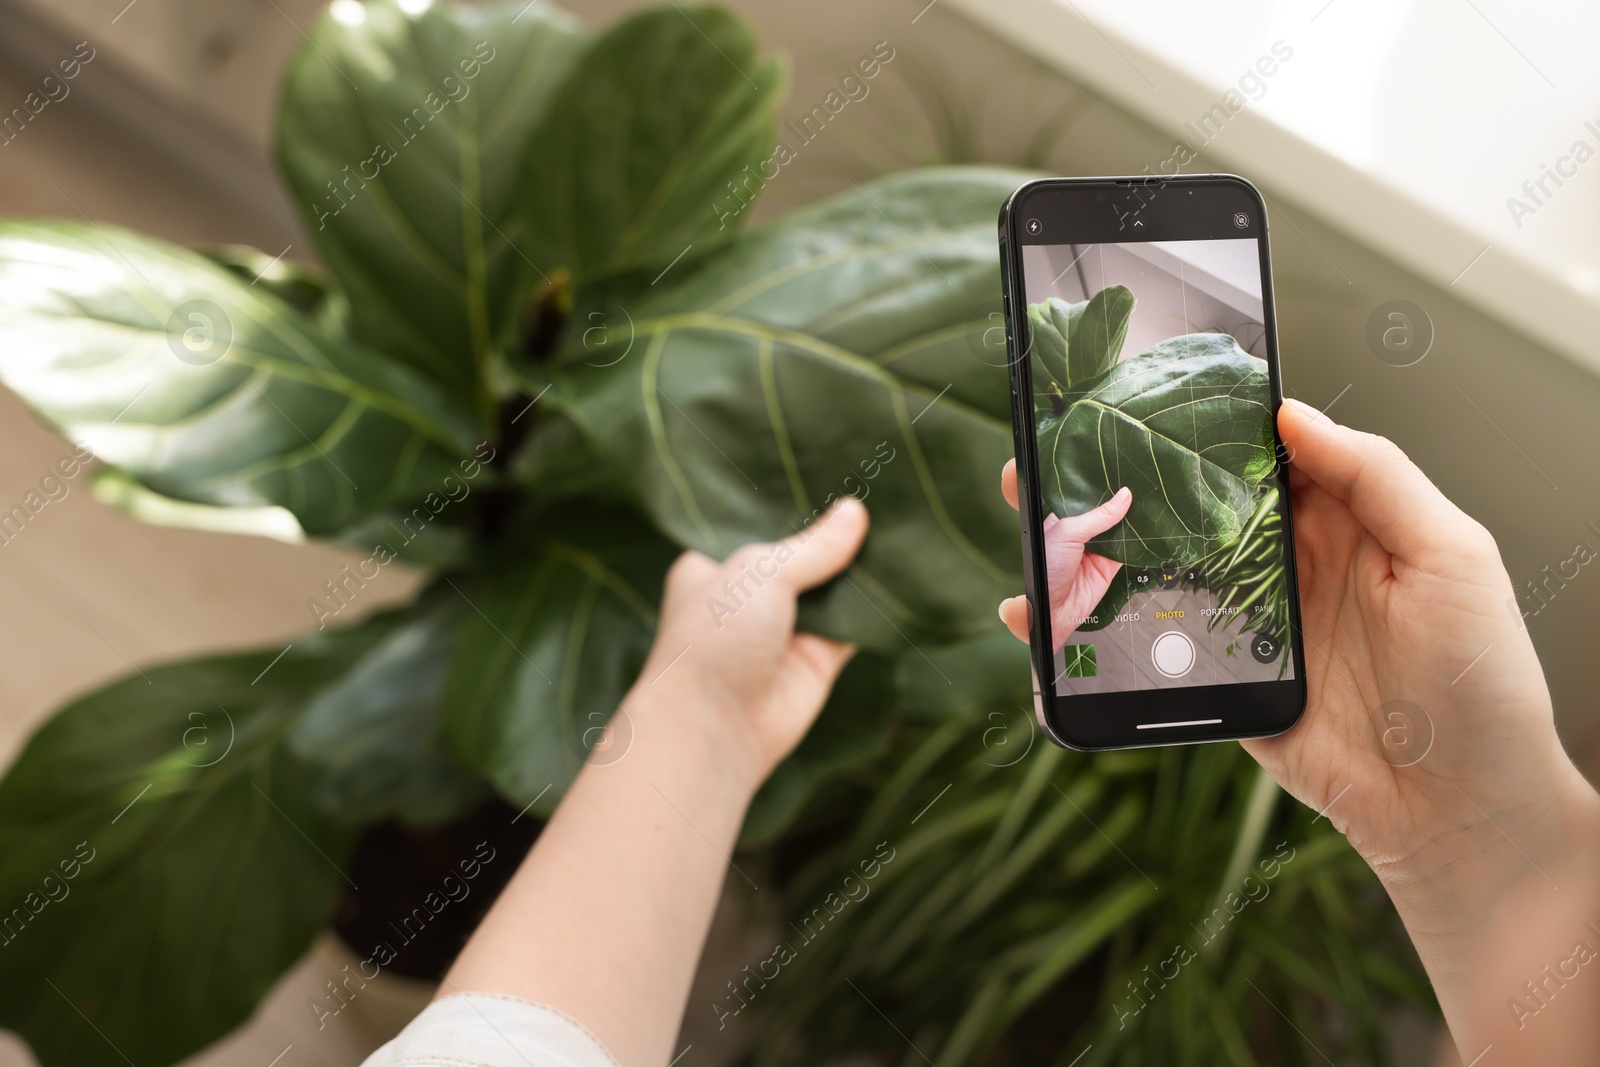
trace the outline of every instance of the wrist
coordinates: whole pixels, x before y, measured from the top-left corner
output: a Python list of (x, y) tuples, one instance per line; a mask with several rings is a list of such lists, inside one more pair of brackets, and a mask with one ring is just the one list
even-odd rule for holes
[(1559, 888), (1582, 884), (1580, 864), (1594, 863), (1596, 842), (1600, 842), (1600, 798), (1564, 757), (1540, 782), (1541, 788), (1520, 804), (1484, 797), (1469, 801), (1446, 779), (1441, 786), (1459, 803), (1443, 805), (1434, 833), (1421, 828), (1425, 842), (1406, 856), (1385, 861), (1366, 856), (1388, 892), (1425, 967), (1456, 1042), (1466, 1058), (1493, 1039), (1491, 1023), (1499, 1011), (1484, 1013), (1480, 999), (1485, 975), (1498, 973), (1496, 961), (1503, 952), (1507, 914), (1520, 926), (1525, 925), (1517, 913), (1531, 901), (1550, 901)]
[(768, 772), (737, 724), (694, 685), (661, 683), (633, 688), (625, 699), (616, 719), (626, 718), (628, 759), (637, 754), (640, 765), (664, 769), (674, 780), (690, 785), (709, 802), (723, 808), (737, 808), (740, 818)]
[(1565, 756), (1526, 798), (1515, 804), (1481, 798), (1475, 801), (1446, 781), (1442, 788), (1456, 803), (1443, 805), (1431, 827), (1419, 827), (1421, 843), (1403, 856), (1366, 856), (1415, 939), (1446, 936), (1454, 940), (1479, 927), (1513, 888), (1531, 880), (1559, 885), (1561, 872), (1600, 842), (1600, 798)]

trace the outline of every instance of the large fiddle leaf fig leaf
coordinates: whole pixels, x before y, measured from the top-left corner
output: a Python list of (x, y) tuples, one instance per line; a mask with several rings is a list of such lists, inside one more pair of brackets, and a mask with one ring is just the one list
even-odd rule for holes
[(107, 467), (96, 471), (90, 484), (92, 494), (100, 503), (116, 508), (136, 520), (147, 524), (213, 532), (267, 537), (293, 544), (305, 543), (305, 534), (298, 520), (286, 509), (277, 506), (259, 507), (220, 506), (199, 504), (174, 499), (156, 493), (120, 469)]
[[(503, 794), (523, 804), (538, 799), (534, 812), (549, 815), (639, 673), (653, 637), (663, 577), (676, 552), (631, 513), (593, 508), (582, 519), (556, 527), (520, 549), (515, 558), (448, 580), (469, 611), (459, 634), (445, 689), (448, 739), (463, 762), (485, 775)], [(624, 724), (609, 758), (623, 758), (632, 736)]]
[(702, 255), (738, 234), (735, 218), (763, 183), (758, 168), (772, 153), (776, 103), (785, 81), (780, 64), (759, 58), (755, 40), (734, 16), (718, 8), (676, 5), (640, 12), (617, 23), (584, 54), (558, 95), (548, 118), (535, 132), (527, 152), (523, 188), (530, 257), (547, 272), (559, 267), (569, 271), (580, 286), (592, 285), (629, 272), (662, 270), (687, 254)]
[[(575, 23), (547, 4), (508, 3), (485, 8), (440, 3), (412, 16), (391, 0), (371, 0), (342, 10), (361, 13), (360, 19), (323, 17), (288, 71), (279, 115), (278, 157), (289, 187), (323, 256), (346, 291), (354, 336), (425, 373), (485, 420), (489, 413), (492, 359), (517, 321), (530, 276), (554, 266), (533, 252), (519, 211), (522, 153), (584, 45)], [(575, 161), (563, 158), (550, 163), (567, 177)]]
[(199, 504), (286, 508), (308, 534), (329, 534), (391, 503), (410, 502), (438, 486), (469, 446), (471, 428), (434, 389), (412, 372), (327, 333), (278, 299), (197, 255), (111, 227), (62, 222), (11, 221), (0, 224), (0, 379), (62, 432), (163, 497)]
[(1110, 370), (1117, 362), (1136, 300), (1129, 288), (1115, 284), (1076, 304), (1053, 298), (1028, 306), (1031, 352), (1034, 359), (1035, 404), (1050, 407), (1064, 402), (1066, 394)]
[(362, 825), (393, 816), (415, 823), (440, 823), (463, 814), (486, 796), (483, 784), (458, 764), (444, 740), (443, 690), (459, 632), (472, 607), (442, 582), (425, 592), (419, 602), (395, 621), (387, 635), (334, 682), (315, 694), (288, 737), (290, 750), (306, 766), (311, 796), (327, 817)]
[(998, 498), (996, 473), (1011, 454), (1010, 436), (998, 420), (886, 373), (866, 360), (806, 335), (720, 315), (692, 314), (641, 321), (639, 358), (604, 370), (573, 364), (557, 373), (562, 402), (626, 482), (632, 497), (674, 541), (720, 557), (743, 543), (772, 540), (799, 531), (839, 495), (864, 496), (873, 516), (873, 529), (855, 563), (844, 575), (803, 602), (803, 626), (879, 650), (904, 651), (908, 642), (953, 640), (985, 626), (997, 600), (1018, 586), (1016, 516)]
[(1132, 505), (1123, 521), (1090, 542), (1097, 553), (1137, 567), (1191, 564), (1238, 537), (1255, 507), (1259, 485), (1273, 471), (1275, 451), (1267, 363), (1244, 352), (1230, 335), (1193, 334), (1172, 338), (1117, 364), (1110, 372), (1068, 395), (1064, 412), (1037, 411), (1041, 487), (1046, 506), (1057, 516), (1075, 516), (1106, 501), (1123, 485), (1132, 489)]
[[(757, 231), (676, 291), (640, 306), (628, 326), (627, 357), (600, 365), (576, 349), (556, 364), (553, 396), (659, 527), (680, 544), (720, 556), (743, 543), (793, 534), (838, 495), (857, 494), (873, 513), (873, 529), (857, 562), (843, 577), (804, 601), (802, 625), (882, 651), (904, 651), (909, 643), (950, 641), (988, 629), (996, 601), (1020, 588), (1016, 518), (997, 494), (997, 473), (1012, 452), (1006, 367), (959, 341), (997, 299), (993, 217), (1020, 179), (1016, 173), (974, 169), (921, 173), (876, 183)], [(962, 373), (974, 388), (964, 399), (953, 394)]]
[(1033, 690), (1028, 646), (997, 624), (978, 637), (921, 653), (913, 652), (900, 657), (895, 670), (896, 714), (935, 718), (951, 718), (1003, 708), (1031, 707)]
[(511, 474), (536, 497), (542, 501), (570, 498), (610, 504), (624, 503), (627, 495), (616, 487), (617, 479), (605, 464), (589, 441), (569, 418), (553, 411), (545, 414), (516, 456)]
[[(1010, 426), (1009, 375), (1000, 297), (994, 215), (1007, 196), (1033, 174), (1014, 170), (954, 167), (925, 169), (894, 175), (789, 215), (753, 231), (681, 285), (643, 306), (640, 313), (709, 312), (803, 333), (866, 358), (896, 378), (942, 393)], [(611, 345), (604, 360), (589, 352), (583, 358), (601, 365), (615, 360), (621, 345)]]
[(291, 647), (149, 668), (69, 704), (33, 736), (0, 786), (0, 895), (7, 909), (0, 937), (0, 1022), (24, 1036), (43, 1063), (99, 1065), (171, 1064), (227, 1033), (250, 1014), (266, 991), (324, 927), (345, 880), (341, 870), (352, 837), (309, 803), (306, 770), (279, 743), (311, 693), (382, 637), (388, 622), (380, 620), (350, 631), (298, 639)]

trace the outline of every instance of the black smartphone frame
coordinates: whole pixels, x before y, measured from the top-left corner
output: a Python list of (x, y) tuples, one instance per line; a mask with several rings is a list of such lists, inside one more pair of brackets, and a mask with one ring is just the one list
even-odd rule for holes
[(1304, 712), (1307, 689), (1286, 455), (1281, 439), (1276, 441), (1289, 598), (1290, 630), (1285, 654), (1293, 657), (1292, 679), (1060, 696), (1039, 680), (1053, 677), (1048, 611), (1038, 608), (1048, 602), (1034, 416), (1030, 334), (1020, 248), (1027, 244), (1088, 244), (1253, 237), (1259, 242), (1265, 339), (1275, 434), (1282, 391), (1265, 200), (1249, 181), (1231, 174), (1199, 175), (1037, 179), (1020, 186), (1001, 208), (999, 224), (1004, 314), (1010, 376), (1026, 596), (1033, 607), (1031, 642), (1036, 713), (1045, 734), (1062, 747), (1084, 750), (1163, 746), (1273, 736), (1294, 727)]

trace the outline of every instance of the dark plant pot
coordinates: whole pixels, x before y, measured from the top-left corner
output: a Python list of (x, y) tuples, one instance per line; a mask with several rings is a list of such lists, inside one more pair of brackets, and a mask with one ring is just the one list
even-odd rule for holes
[(361, 835), (349, 873), (357, 889), (347, 889), (337, 905), (332, 926), (339, 939), (361, 960), (381, 968), (385, 973), (438, 983), (537, 838), (544, 821), (493, 798), (456, 821), (430, 826), (411, 826), (392, 821), (374, 826)]

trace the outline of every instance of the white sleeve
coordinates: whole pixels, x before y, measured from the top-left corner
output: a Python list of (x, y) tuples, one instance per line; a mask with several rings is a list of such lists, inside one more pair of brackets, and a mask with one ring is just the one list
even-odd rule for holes
[(553, 1008), (504, 995), (467, 993), (447, 996), (430, 1004), (398, 1036), (369, 1056), (362, 1067), (559, 1067), (618, 1067), (617, 1062), (597, 1039), (577, 1021)]

